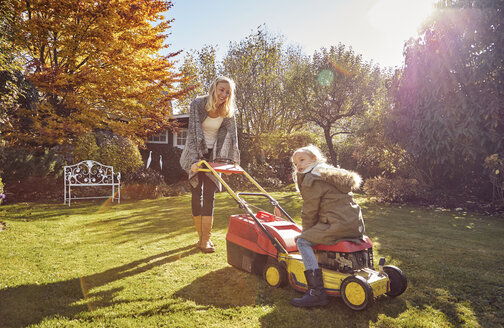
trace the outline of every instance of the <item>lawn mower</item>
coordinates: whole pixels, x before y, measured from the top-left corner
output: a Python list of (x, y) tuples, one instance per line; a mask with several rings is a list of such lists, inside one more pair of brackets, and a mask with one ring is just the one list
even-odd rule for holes
[[(272, 196), (267, 193), (245, 170), (224, 160), (209, 162), (203, 160), (198, 163), (199, 171), (213, 173), (227, 191), (246, 213), (231, 215), (226, 236), (227, 260), (230, 265), (247, 272), (263, 276), (267, 284), (273, 287), (281, 287), (289, 283), (295, 289), (303, 292), (307, 290), (307, 282), (304, 274), (305, 268), (294, 238), (300, 235), (302, 229), (289, 215)], [(318, 261), (323, 273), (324, 286), (329, 296), (340, 296), (346, 305), (353, 310), (362, 310), (372, 303), (376, 297), (384, 294), (393, 297), (401, 295), (407, 289), (407, 277), (397, 266), (385, 265), (385, 258), (380, 258), (378, 271), (374, 269), (372, 243), (369, 237), (364, 236), (358, 240), (343, 240), (334, 245), (318, 245), (314, 247)], [(244, 175), (261, 192), (241, 192), (235, 193), (221, 177), (219, 173)], [(275, 209), (273, 214), (261, 209), (254, 214), (244, 197), (264, 197)]]

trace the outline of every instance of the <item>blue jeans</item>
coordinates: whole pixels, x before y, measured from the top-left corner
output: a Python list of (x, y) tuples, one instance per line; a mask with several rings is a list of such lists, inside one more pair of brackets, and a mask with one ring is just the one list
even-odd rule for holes
[(317, 259), (315, 255), (315, 253), (313, 249), (314, 244), (309, 241), (302, 238), (298, 238), (296, 243), (299, 251), (301, 253), (303, 262), (305, 267), (305, 270), (315, 270), (319, 268)]

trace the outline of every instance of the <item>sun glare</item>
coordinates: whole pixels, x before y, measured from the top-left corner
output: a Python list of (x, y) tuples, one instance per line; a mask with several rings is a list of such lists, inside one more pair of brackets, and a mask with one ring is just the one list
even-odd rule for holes
[(368, 11), (368, 18), (370, 23), (373, 28), (386, 31), (389, 37), (393, 39), (401, 38), (404, 41), (412, 37), (416, 36), (420, 27), (422, 22), (433, 12), (435, 0), (378, 0), (374, 6)]

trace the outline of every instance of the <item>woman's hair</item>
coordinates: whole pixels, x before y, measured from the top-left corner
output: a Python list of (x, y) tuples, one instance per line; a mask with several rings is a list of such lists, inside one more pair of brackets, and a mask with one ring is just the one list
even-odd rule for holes
[[(232, 117), (234, 114), (236, 108), (235, 103), (235, 94), (234, 96), (235, 88), (235, 84), (233, 80), (223, 76), (221, 76), (216, 78), (209, 88), (208, 96), (208, 100), (206, 104), (206, 108), (207, 112), (217, 113), (216, 114), (221, 117)], [(217, 91), (216, 93), (218, 83), (222, 83), (220, 82), (228, 83), (230, 87), (230, 94), (226, 101), (221, 105), (217, 107)]]
[(327, 160), (319, 148), (315, 146), (310, 144), (310, 145), (299, 148), (294, 151), (291, 160), (293, 170), (292, 175), (294, 182), (296, 186), (296, 190), (299, 191), (299, 188), (297, 182), (297, 172), (296, 168), (294, 164), (294, 156), (299, 153), (304, 153), (310, 156), (311, 157), (315, 158), (315, 165), (318, 164), (325, 163), (328, 161)]

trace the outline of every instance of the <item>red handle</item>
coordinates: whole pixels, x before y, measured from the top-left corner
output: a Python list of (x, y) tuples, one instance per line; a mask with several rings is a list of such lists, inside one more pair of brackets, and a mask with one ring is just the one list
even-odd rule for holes
[(272, 214), (262, 211), (258, 211), (256, 215), (257, 218), (268, 222), (275, 221), (275, 216)]

